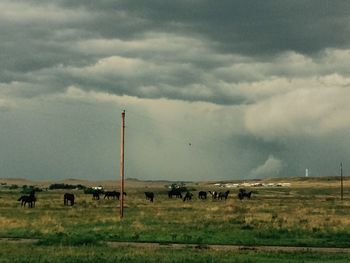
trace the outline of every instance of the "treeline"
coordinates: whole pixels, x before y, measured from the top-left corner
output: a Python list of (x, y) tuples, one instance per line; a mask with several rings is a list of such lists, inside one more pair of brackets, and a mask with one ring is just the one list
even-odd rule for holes
[(51, 184), (49, 187), (50, 190), (59, 189), (77, 189), (82, 190), (88, 188), (85, 186), (80, 184), (76, 185), (67, 184), (61, 183), (54, 183), (56, 184)]

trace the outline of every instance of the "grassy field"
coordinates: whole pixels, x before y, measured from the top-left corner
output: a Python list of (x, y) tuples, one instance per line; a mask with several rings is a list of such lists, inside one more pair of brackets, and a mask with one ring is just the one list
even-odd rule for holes
[(205, 262), (225, 262), (236, 263), (234, 262), (264, 263), (287, 262), (292, 263), (303, 262), (344, 263), (349, 262), (349, 256), (345, 254), (294, 253), (273, 253), (237, 252), (199, 250), (187, 249), (179, 250), (157, 249), (140, 249), (122, 248), (114, 249), (102, 246), (48, 246), (18, 245), (8, 244), (0, 247), (0, 263), (16, 263), (14, 262), (33, 263), (54, 263), (58, 262), (73, 263), (84, 262), (84, 263), (107, 262), (133, 262), (146, 263), (150, 262), (159, 263), (182, 262), (186, 263)]
[[(101, 250), (106, 257), (123, 257), (124, 253), (118, 253), (104, 246), (104, 241), (127, 241), (173, 243), (222, 244), (255, 245), (350, 247), (350, 198), (350, 184), (345, 182), (345, 201), (339, 201), (339, 189), (336, 182), (331, 180), (300, 180), (292, 180), (291, 187), (261, 188), (251, 188), (254, 192), (251, 200), (240, 201), (236, 197), (238, 190), (232, 189), (228, 201), (208, 200), (198, 200), (196, 193), (200, 190), (219, 190), (208, 184), (191, 184), (187, 187), (196, 188), (194, 200), (187, 202), (177, 199), (169, 199), (166, 194), (166, 189), (162, 183), (126, 183), (127, 190), (125, 216), (121, 221), (119, 217), (119, 203), (115, 200), (92, 200), (92, 196), (76, 190), (72, 191), (76, 196), (76, 205), (72, 207), (63, 207), (63, 190), (48, 191), (36, 193), (38, 199), (35, 209), (21, 208), (17, 200), (20, 195), (19, 190), (1, 190), (0, 195), (0, 237), (40, 238), (40, 244), (27, 246), (19, 245), (20, 253), (38, 254), (46, 262), (44, 250), (54, 254), (58, 257), (68, 256), (76, 263), (74, 253), (90, 253), (89, 246), (95, 246), (97, 254), (91, 255), (92, 259), (99, 256), (97, 251)], [(218, 262), (212, 258), (215, 254), (224, 262), (226, 257), (224, 252), (173, 252), (159, 249), (154, 251), (154, 258), (161, 258), (168, 253), (170, 258), (176, 255), (193, 255), (197, 253), (203, 260), (197, 262)], [(290, 258), (290, 262), (299, 262), (302, 258), (289, 254), (274, 255), (275, 259), (269, 254), (259, 254), (240, 253), (237, 258), (238, 262), (250, 262), (249, 258), (256, 257), (251, 262), (265, 262), (264, 258), (271, 258), (270, 262), (277, 262), (281, 258)], [(129, 258), (135, 253), (135, 263), (141, 260), (146, 252), (127, 249), (122, 249)], [(143, 191), (154, 191), (156, 195), (154, 204), (145, 200)], [(307, 262), (313, 262), (313, 254), (303, 254)], [(348, 255), (336, 255), (340, 262), (344, 262)], [(11, 249), (11, 244), (1, 248), (1, 254)], [(326, 263), (329, 255), (320, 255)], [(175, 262), (180, 262), (185, 258), (178, 257)]]

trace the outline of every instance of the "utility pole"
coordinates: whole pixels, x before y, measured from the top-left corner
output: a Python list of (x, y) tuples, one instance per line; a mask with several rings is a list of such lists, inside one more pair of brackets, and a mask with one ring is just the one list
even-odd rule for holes
[(341, 181), (341, 199), (343, 202), (343, 172), (342, 161), (340, 164), (340, 175), (341, 179), (340, 177)]
[(125, 127), (125, 109), (122, 113), (122, 118), (121, 137), (121, 146), (120, 165), (120, 193), (121, 191), (120, 198), (120, 216), (121, 220), (123, 218), (124, 202), (124, 151)]

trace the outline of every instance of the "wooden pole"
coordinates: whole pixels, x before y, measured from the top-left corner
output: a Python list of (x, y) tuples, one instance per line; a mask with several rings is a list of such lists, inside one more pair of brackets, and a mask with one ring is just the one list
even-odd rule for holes
[(341, 199), (343, 202), (343, 172), (342, 161), (340, 164), (340, 170), (341, 184)]
[(121, 146), (120, 165), (120, 217), (122, 220), (124, 213), (124, 190), (124, 145), (125, 133), (125, 109), (122, 113), (122, 118), (121, 137)]

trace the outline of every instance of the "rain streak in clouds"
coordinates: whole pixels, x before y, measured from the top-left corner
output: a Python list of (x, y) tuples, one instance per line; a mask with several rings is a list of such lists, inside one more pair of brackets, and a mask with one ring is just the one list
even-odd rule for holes
[(305, 1), (301, 2), (269, 1), (164, 1), (56, 1), (1, 1), (0, 6), (0, 120), (1, 126), (0, 135), (0, 177), (19, 177), (32, 179), (83, 178), (96, 180), (115, 178), (118, 172), (120, 117), (121, 109), (127, 109), (126, 176), (144, 179), (197, 180), (242, 179), (302, 175), (307, 167), (313, 175), (336, 175), (339, 162), (349, 163), (350, 123), (346, 120), (350, 113), (350, 31), (350, 3), (343, 1)]

